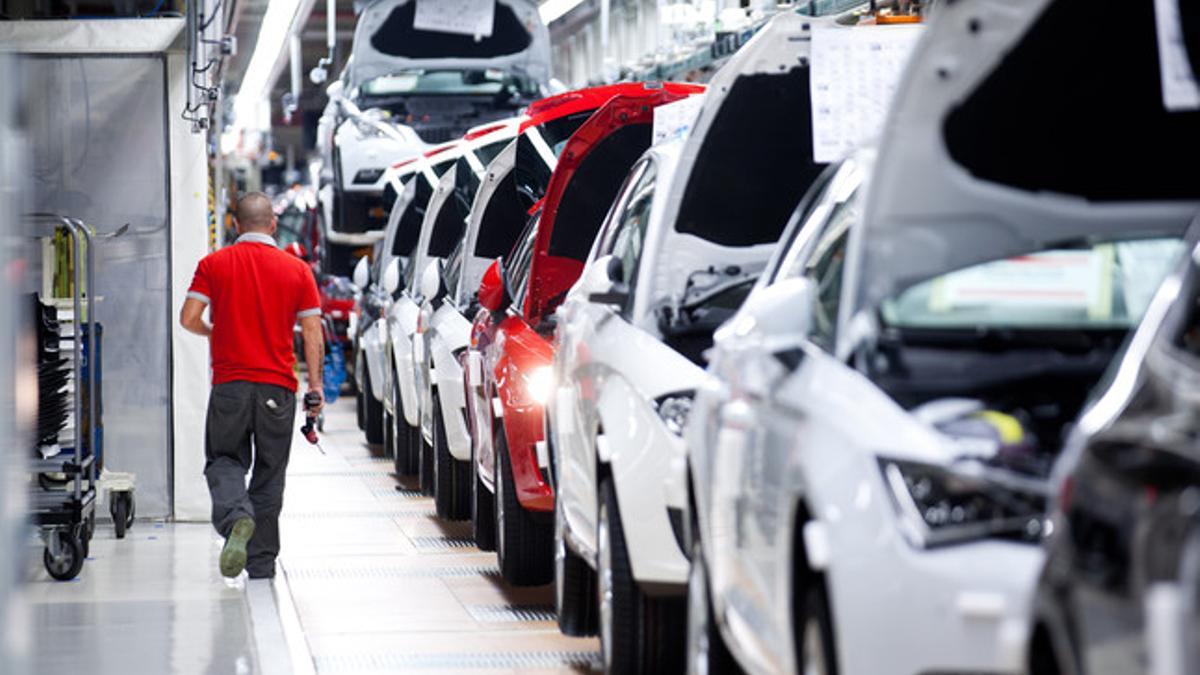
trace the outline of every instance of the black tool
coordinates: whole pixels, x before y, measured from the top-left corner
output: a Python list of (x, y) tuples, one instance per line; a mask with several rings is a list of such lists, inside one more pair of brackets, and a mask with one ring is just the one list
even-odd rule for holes
[(306, 423), (299, 429), (309, 443), (315, 445), (322, 454), (326, 454), (319, 442), (316, 428), (317, 418), (316, 414), (309, 412), (314, 410), (321, 404), (322, 400), (321, 396), (318, 392), (310, 391), (305, 394), (304, 399), (304, 406), (306, 410)]

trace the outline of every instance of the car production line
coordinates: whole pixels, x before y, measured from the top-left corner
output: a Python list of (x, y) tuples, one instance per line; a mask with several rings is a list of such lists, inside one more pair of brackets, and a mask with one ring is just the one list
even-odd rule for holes
[[(109, 532), (97, 534), (87, 574), (70, 584), (30, 585), (31, 621), (45, 642), (62, 647), (35, 653), (32, 672), (156, 673), (179, 672), (238, 673), (321, 673), (421, 671), (582, 672), (592, 669), (598, 658), (597, 640), (564, 637), (555, 625), (552, 586), (516, 589), (501, 582), (494, 555), (477, 551), (470, 539), (470, 523), (447, 523), (436, 518), (432, 499), (420, 496), (415, 484), (396, 482), (391, 461), (363, 441), (355, 423), (352, 398), (327, 407), (322, 453), (295, 434), (281, 526), (283, 544), (278, 575), (273, 582), (223, 581), (214, 566), (202, 564), (218, 551), (222, 542), (208, 524), (139, 524), (120, 545)], [(103, 624), (104, 631), (83, 630)], [(82, 634), (89, 640), (65, 639)], [(38, 579), (47, 575), (38, 565)]]

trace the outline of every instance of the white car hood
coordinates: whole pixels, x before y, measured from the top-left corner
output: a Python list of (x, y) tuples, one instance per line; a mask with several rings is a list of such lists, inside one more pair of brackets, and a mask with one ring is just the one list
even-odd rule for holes
[[(541, 20), (536, 0), (496, 0), (493, 34), (479, 41), (470, 36), (413, 29), (412, 21), (417, 2), (434, 0), (376, 0), (362, 6), (354, 37), (353, 58), (349, 65), (349, 90), (353, 89), (374, 78), (409, 69), (443, 70), (492, 69), (524, 73), (540, 84), (548, 83), (551, 72), (550, 40), (548, 30)], [(382, 52), (383, 45), (373, 39), (382, 27), (386, 29), (391, 49)]]
[[(1176, 143), (1124, 114), (1135, 103), (1148, 111), (1161, 104), (1152, 3), (1139, 3), (1135, 15), (1123, 11), (1097, 20), (1079, 0), (977, 0), (940, 4), (899, 85), (879, 145), (878, 160), (865, 196), (863, 224), (852, 234), (840, 321), (843, 335), (859, 312), (868, 313), (885, 299), (919, 281), (975, 264), (1076, 242), (1133, 235), (1181, 235), (1200, 204), (1200, 181), (1182, 190), (1169, 173), (1194, 161), (1198, 133), (1177, 133)], [(1137, 146), (1145, 151), (1112, 173), (1102, 173), (1087, 166), (1118, 150), (1135, 157)], [(1087, 115), (1075, 115), (1080, 97), (1104, 96), (1109, 104), (1089, 108)], [(1150, 115), (1167, 126), (1181, 121), (1200, 127), (1197, 111), (1174, 121)], [(1144, 182), (1148, 198), (1140, 198), (1126, 186)], [(1165, 190), (1140, 176), (1167, 176)], [(1103, 58), (1076, 46), (1106, 47)], [(1090, 171), (1098, 176), (1089, 183), (1078, 177)], [(1067, 65), (1045, 66), (1059, 59)], [(1087, 127), (1084, 135), (1071, 127)]]

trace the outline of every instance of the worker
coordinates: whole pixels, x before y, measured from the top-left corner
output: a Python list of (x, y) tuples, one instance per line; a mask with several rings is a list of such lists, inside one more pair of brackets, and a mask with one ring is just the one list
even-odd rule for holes
[[(294, 371), (293, 331), (297, 318), (301, 324), (310, 402), (307, 414), (316, 415), (323, 405), (322, 388), (324, 345), (319, 294), (311, 270), (304, 262), (278, 248), (273, 236), (278, 225), (269, 196), (255, 191), (238, 200), (235, 219), (239, 235), (235, 243), (200, 260), (181, 312), (180, 323), (186, 330), (209, 339), (212, 368), (212, 388), (207, 408), (204, 471), (212, 500), (212, 524), (226, 540), (218, 561), (221, 574), (234, 579), (245, 569), (251, 579), (272, 579), (280, 546), (278, 519), (282, 506), (286, 472), (295, 420), (297, 381)], [(202, 318), (206, 305), (210, 312), (211, 326)], [(248, 490), (245, 478), (253, 466)]]

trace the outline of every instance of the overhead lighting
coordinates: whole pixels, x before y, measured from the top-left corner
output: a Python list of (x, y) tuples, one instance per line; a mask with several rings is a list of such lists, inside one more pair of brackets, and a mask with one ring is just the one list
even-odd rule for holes
[(539, 13), (543, 23), (547, 25), (560, 18), (584, 2), (584, 0), (547, 0), (539, 5)]
[(234, 125), (238, 128), (247, 128), (258, 122), (258, 106), (268, 98), (270, 89), (279, 73), (277, 67), (284, 51), (288, 36), (292, 33), (301, 6), (311, 7), (311, 0), (270, 0), (267, 9), (263, 16), (252, 56), (245, 72), (234, 103), (235, 120)]

